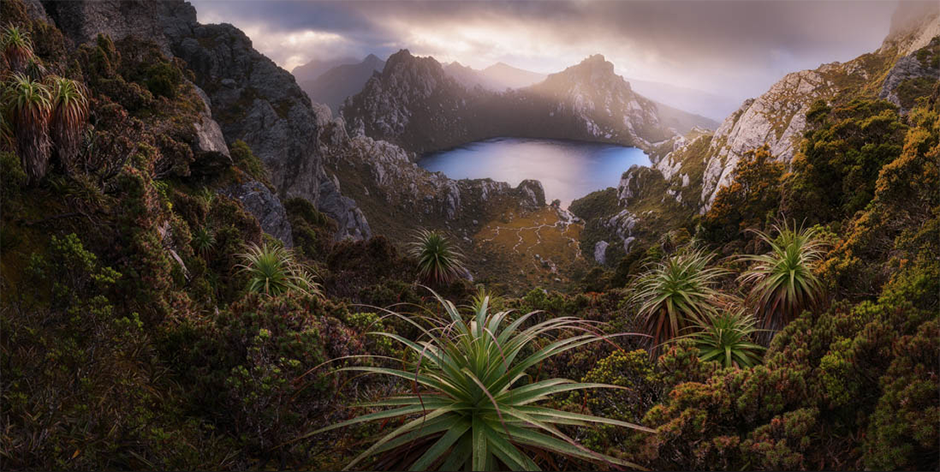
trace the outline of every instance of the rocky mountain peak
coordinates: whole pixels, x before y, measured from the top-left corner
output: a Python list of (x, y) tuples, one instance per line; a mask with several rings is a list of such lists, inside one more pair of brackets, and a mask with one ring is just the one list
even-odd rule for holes
[(929, 44), (932, 38), (940, 34), (940, 3), (934, 2), (918, 2), (900, 1), (892, 17), (891, 28), (880, 49), (881, 52), (891, 48), (897, 48), (899, 57), (906, 55)]
[(363, 63), (369, 65), (376, 65), (381, 63), (382, 61), (380, 58), (373, 54), (369, 54), (364, 58)]
[(408, 49), (401, 49), (388, 57), (385, 65), (392, 66), (397, 66), (403, 63), (407, 63), (415, 59), (415, 56), (412, 55)]
[(632, 94), (632, 90), (628, 82), (614, 72), (614, 65), (605, 59), (603, 55), (595, 54), (585, 59), (577, 65), (571, 66), (558, 73), (549, 75), (544, 84), (552, 88), (563, 87), (576, 87), (581, 88), (590, 87), (596, 91), (605, 90), (611, 92)]

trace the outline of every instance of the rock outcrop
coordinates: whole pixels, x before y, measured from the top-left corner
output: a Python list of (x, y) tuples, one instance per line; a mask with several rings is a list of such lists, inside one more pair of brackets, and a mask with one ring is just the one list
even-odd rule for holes
[(67, 1), (43, 0), (42, 4), (59, 29), (77, 44), (81, 44), (93, 41), (100, 34), (108, 35), (115, 41), (128, 36), (132, 36), (156, 42), (166, 54), (171, 52), (171, 42), (187, 32), (196, 22), (196, 9), (190, 4), (182, 0), (115, 0)]
[(940, 79), (940, 40), (940, 36), (936, 36), (927, 46), (899, 59), (890, 71), (884, 81), (879, 97), (890, 101), (899, 107), (904, 114), (913, 104), (905, 92), (909, 91), (928, 90), (933, 83)]
[[(880, 96), (905, 108), (895, 91), (901, 83), (920, 77), (937, 78), (938, 70), (935, 65), (917, 58), (917, 52), (926, 46), (940, 33), (940, 8), (935, 5), (915, 14), (896, 14), (892, 30), (879, 50), (844, 63), (825, 64), (814, 70), (789, 73), (758, 98), (746, 100), (739, 109), (727, 118), (717, 130), (707, 138), (698, 133), (696, 139), (674, 140), (675, 149), (661, 157), (654, 157), (654, 163), (668, 179), (685, 168), (694, 185), (696, 173), (701, 173), (701, 194), (695, 200), (702, 214), (710, 208), (719, 189), (729, 184), (734, 167), (745, 152), (767, 144), (776, 160), (789, 164), (797, 150), (806, 126), (805, 114), (813, 102), (820, 99), (831, 101), (868, 89), (880, 90)], [(899, 13), (909, 5), (902, 3)], [(673, 182), (673, 192), (680, 192)], [(881, 75), (890, 67), (887, 76)], [(708, 146), (701, 145), (706, 138)]]
[[(280, 203), (279, 198), (298, 197), (307, 199), (339, 223), (338, 237), (369, 237), (371, 233), (364, 217), (351, 199), (342, 196), (323, 166), (323, 157), (318, 146), (319, 125), (323, 120), (290, 74), (253, 48), (249, 37), (232, 25), (202, 25), (197, 22), (195, 9), (183, 0), (101, 0), (103, 1), (44, 2), (43, 6), (62, 31), (78, 44), (92, 41), (100, 32), (116, 39), (131, 36), (153, 41), (167, 53), (185, 61), (195, 77), (195, 82), (210, 110), (195, 124), (197, 135), (197, 152), (228, 157), (228, 146), (236, 140), (244, 140), (268, 168), (279, 195), (265, 195), (264, 201)], [(253, 212), (261, 221), (267, 214)]]
[(262, 230), (272, 236), (282, 241), (287, 248), (293, 247), (293, 242), (291, 228), (286, 211), (281, 202), (265, 185), (257, 181), (251, 181), (237, 184), (221, 190), (222, 194), (240, 201), (247, 211), (257, 218)]

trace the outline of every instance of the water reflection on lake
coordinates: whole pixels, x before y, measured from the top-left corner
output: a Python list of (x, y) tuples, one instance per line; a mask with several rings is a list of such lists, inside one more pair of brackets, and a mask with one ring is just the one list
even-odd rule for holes
[(616, 145), (560, 140), (514, 138), (496, 138), (471, 143), (457, 148), (430, 154), (419, 160), (419, 166), (430, 171), (440, 171), (452, 179), (477, 178), (491, 178), (497, 181), (505, 181), (516, 187), (524, 179), (537, 179), (544, 185), (547, 202), (558, 198), (566, 208), (572, 200), (582, 197), (593, 191), (618, 186), (621, 175), (632, 165), (650, 166), (648, 156), (641, 149)]

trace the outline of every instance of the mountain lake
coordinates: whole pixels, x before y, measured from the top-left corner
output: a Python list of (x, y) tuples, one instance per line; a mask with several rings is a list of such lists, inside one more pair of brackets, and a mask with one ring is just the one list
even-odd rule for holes
[(419, 166), (431, 172), (441, 171), (451, 179), (491, 178), (496, 181), (503, 181), (515, 186), (525, 179), (539, 180), (543, 185), (548, 203), (557, 198), (565, 209), (571, 202), (594, 191), (617, 186), (623, 173), (633, 165), (650, 166), (649, 158), (641, 149), (611, 144), (563, 140), (499, 137), (470, 143), (456, 148), (427, 154), (418, 161)]

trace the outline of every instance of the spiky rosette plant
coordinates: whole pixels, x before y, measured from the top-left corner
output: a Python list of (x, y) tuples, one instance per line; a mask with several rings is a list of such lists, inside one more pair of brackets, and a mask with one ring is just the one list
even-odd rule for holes
[(249, 277), (247, 290), (272, 296), (276, 296), (289, 291), (294, 291), (317, 296), (321, 295), (320, 286), (313, 279), (312, 275), (300, 264), (296, 262), (293, 252), (280, 246), (263, 243), (261, 245), (251, 244), (246, 248), (246, 252), (240, 255), (242, 262), (237, 267)]
[(15, 73), (24, 73), (30, 61), (34, 56), (32, 43), (27, 33), (15, 26), (11, 25), (3, 29), (2, 36), (0, 36), (0, 46), (3, 56), (10, 68)]
[(4, 108), (10, 119), (16, 143), (17, 152), (22, 160), (23, 168), (29, 178), (30, 182), (38, 182), (47, 172), (51, 147), (48, 129), (51, 110), (51, 102), (49, 90), (42, 83), (34, 81), (22, 74), (16, 74), (6, 88), (3, 99)]
[(761, 362), (761, 353), (765, 348), (753, 342), (753, 338), (757, 335), (758, 331), (754, 317), (741, 307), (730, 307), (728, 308), (708, 313), (703, 319), (697, 320), (693, 328), (694, 332), (686, 336), (692, 339), (699, 351), (699, 356), (702, 360), (719, 362), (725, 367), (751, 367)]
[[(415, 367), (402, 369), (373, 366), (353, 366), (338, 370), (382, 375), (404, 380), (412, 392), (360, 405), (364, 408), (383, 409), (306, 434), (303, 438), (359, 423), (396, 421), (400, 425), (385, 434), (346, 466), (347, 471), (370, 456), (378, 455), (374, 468), (398, 470), (539, 470), (536, 458), (554, 454), (620, 466), (638, 467), (630, 462), (591, 451), (561, 431), (559, 426), (584, 427), (594, 424), (608, 424), (650, 432), (654, 430), (623, 421), (559, 410), (540, 405), (554, 394), (596, 388), (624, 388), (605, 384), (576, 382), (559, 378), (534, 381), (528, 371), (547, 359), (583, 345), (603, 340), (586, 321), (571, 317), (558, 317), (535, 323), (526, 323), (539, 312), (528, 313), (510, 322), (510, 311), (491, 313), (486, 300), (469, 317), (464, 318), (454, 304), (433, 293), (447, 314), (428, 328), (411, 318), (392, 313), (418, 328), (424, 335), (416, 342), (395, 334), (379, 332), (369, 334), (388, 337), (408, 348), (416, 358)], [(569, 337), (559, 337), (542, 345), (538, 340), (562, 333), (575, 333)], [(379, 356), (364, 356), (377, 361), (384, 360)]]
[(722, 268), (707, 267), (714, 257), (698, 249), (692, 249), (669, 256), (662, 261), (648, 266), (645, 272), (636, 279), (632, 286), (634, 293), (630, 300), (638, 307), (638, 314), (644, 321), (646, 333), (652, 337), (653, 347), (652, 352), (656, 353), (661, 344), (679, 335), (681, 331), (693, 325), (696, 321), (702, 319), (720, 303), (723, 295), (715, 288), (719, 278), (728, 272)]
[(755, 308), (761, 329), (766, 330), (764, 338), (769, 340), (773, 333), (782, 329), (806, 309), (819, 308), (824, 296), (824, 287), (815, 274), (816, 267), (825, 255), (825, 243), (818, 237), (815, 228), (791, 228), (785, 221), (783, 226), (773, 225), (777, 237), (773, 238), (764, 232), (756, 231), (758, 237), (770, 247), (770, 251), (760, 255), (741, 255), (741, 260), (752, 265), (739, 278), (743, 284), (752, 286), (747, 299), (748, 303)]
[(454, 248), (446, 237), (436, 231), (420, 230), (409, 248), (409, 254), (418, 259), (418, 266), (419, 276), (426, 282), (437, 284), (447, 284), (458, 278), (465, 270), (461, 255), (458, 250)]
[(192, 233), (192, 238), (191, 242), (194, 250), (207, 261), (215, 246), (216, 242), (215, 234), (211, 228), (207, 226), (202, 226), (195, 229)]
[(50, 133), (59, 157), (67, 170), (73, 170), (76, 166), (84, 130), (88, 119), (89, 106), (84, 87), (78, 82), (62, 77), (52, 77), (49, 81), (51, 90), (52, 102), (52, 110), (50, 124)]

